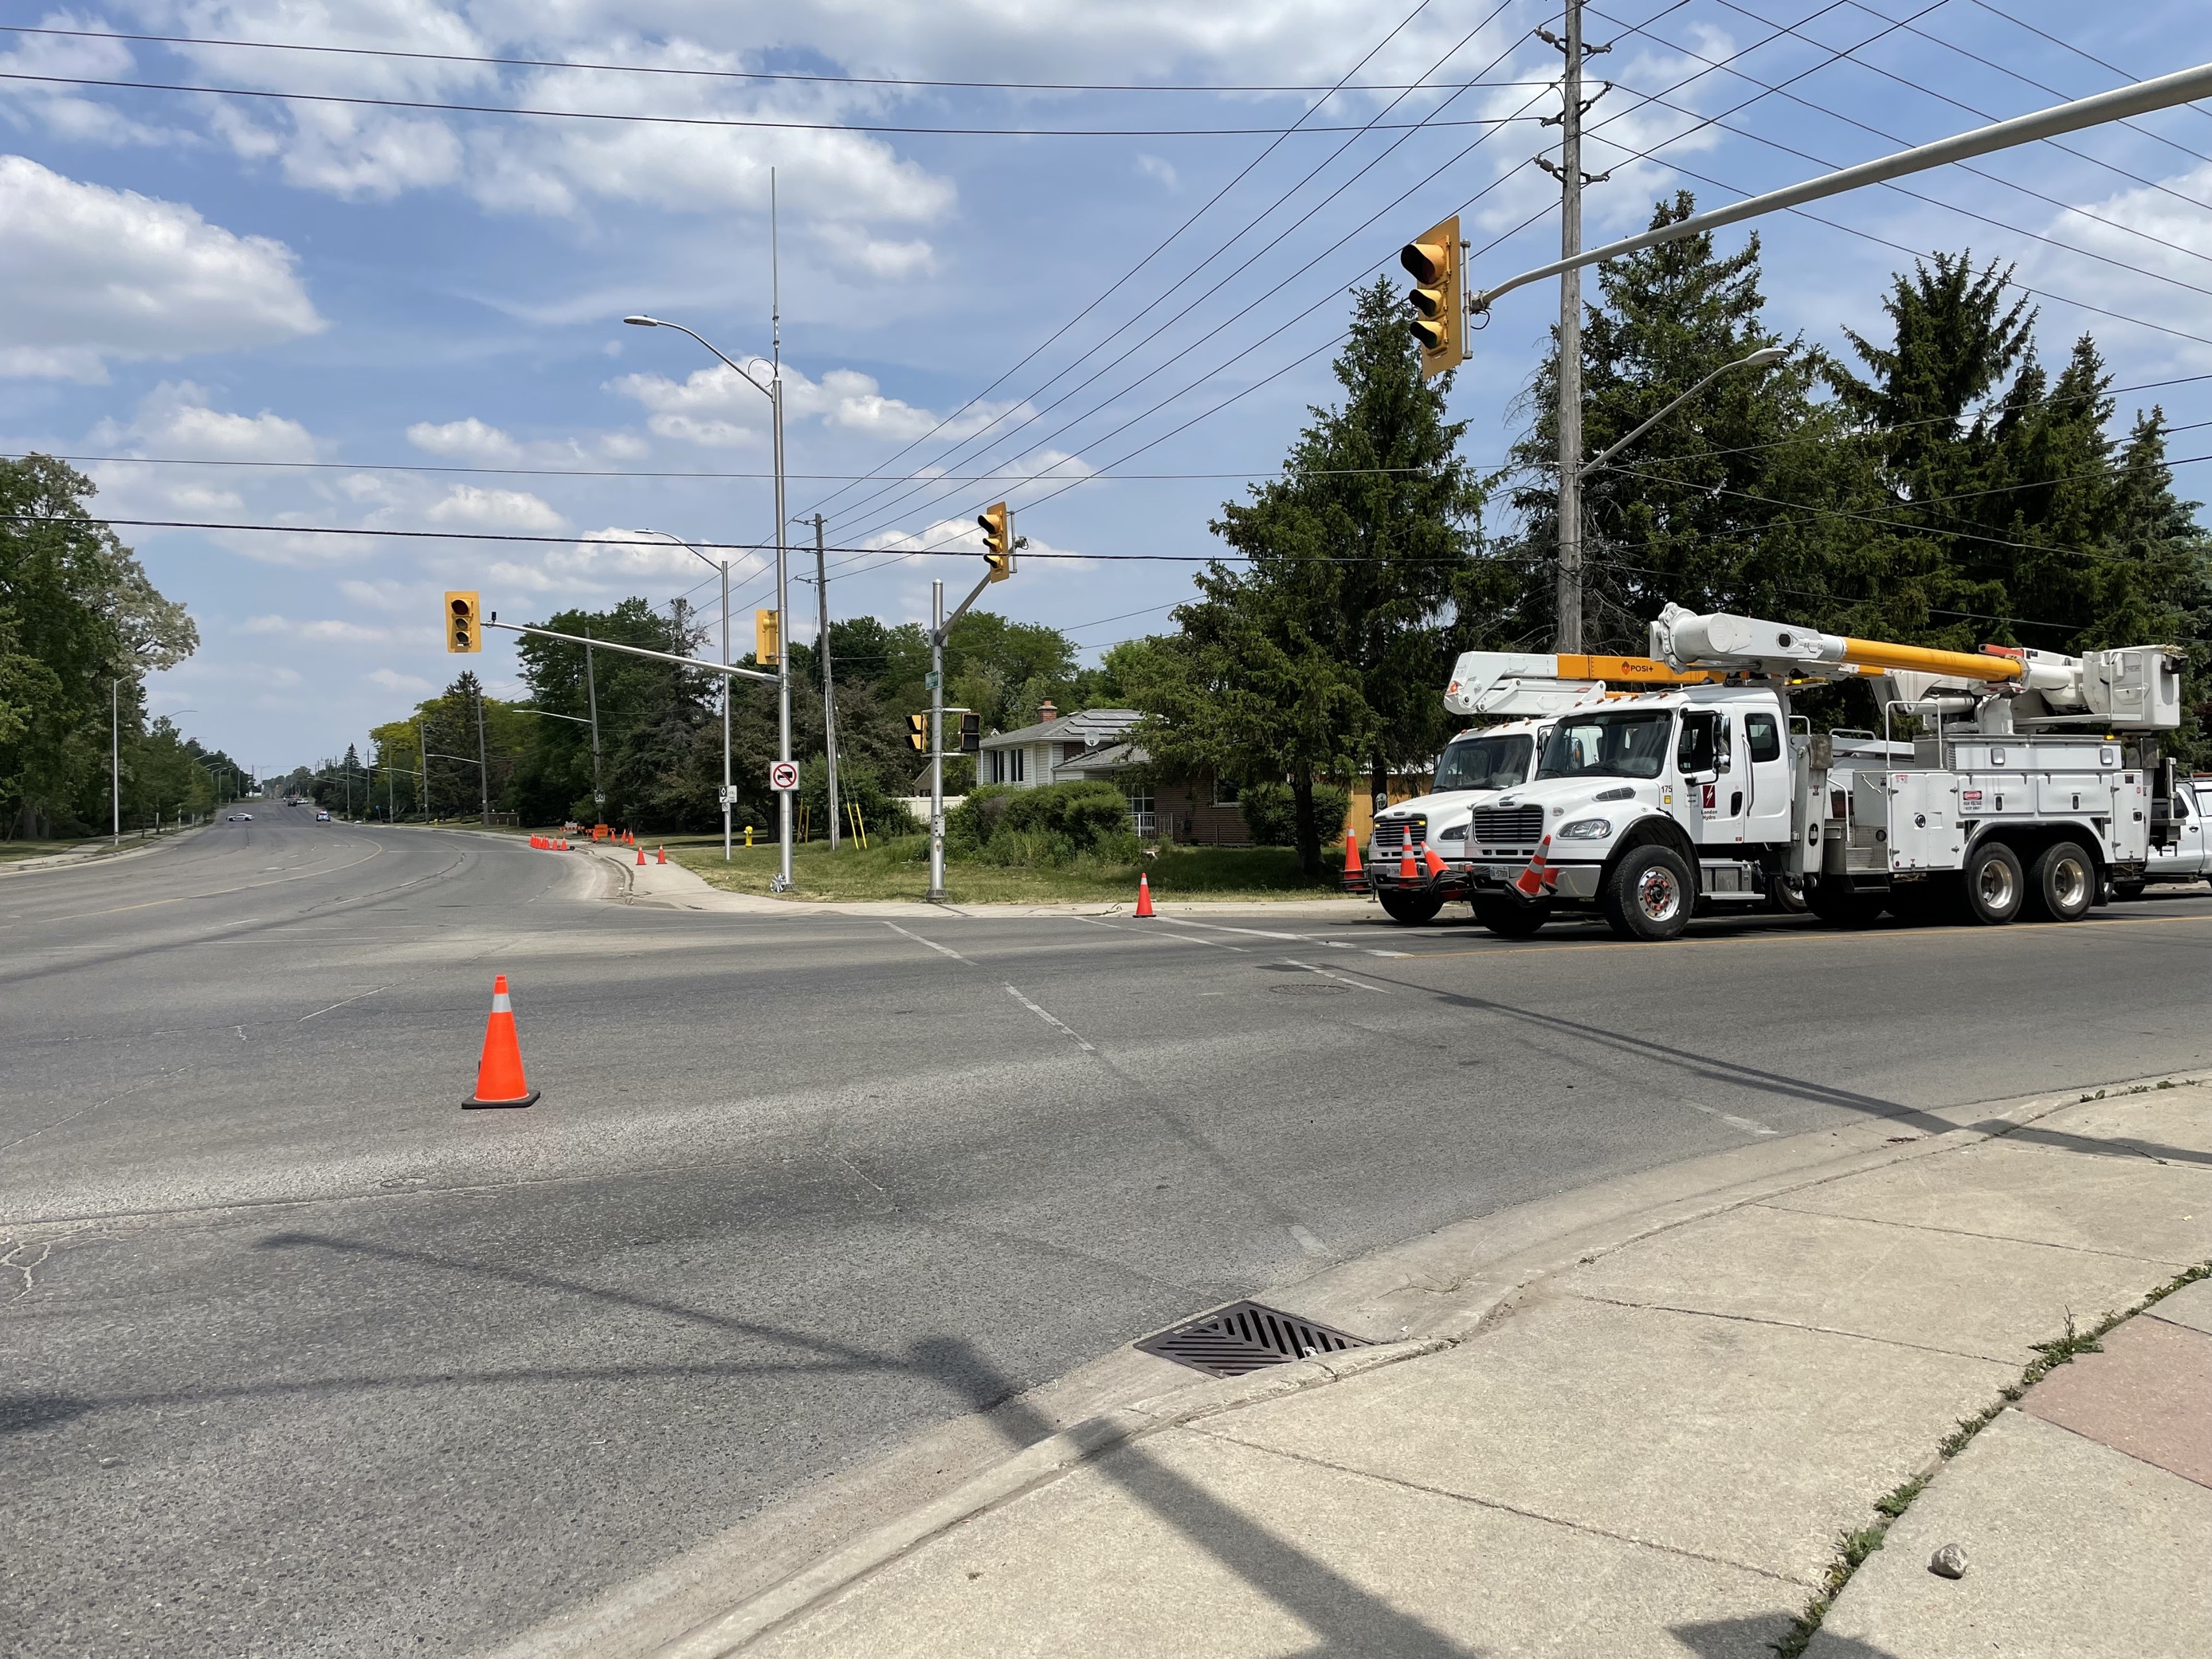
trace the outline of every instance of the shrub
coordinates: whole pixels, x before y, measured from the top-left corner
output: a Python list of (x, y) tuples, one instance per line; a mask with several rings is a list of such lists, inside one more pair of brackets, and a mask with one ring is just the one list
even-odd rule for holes
[(1117, 787), (1105, 782), (1088, 781), (1051, 785), (1018, 792), (1006, 802), (1000, 822), (1001, 830), (1042, 832), (1064, 839), (1077, 852), (1089, 849), (1106, 836), (1127, 829), (1130, 822), (1127, 799)]
[[(1240, 792), (1237, 807), (1255, 844), (1265, 846), (1290, 846), (1295, 840), (1295, 805), (1292, 792), (1287, 782), (1267, 781), (1245, 786)], [(1315, 811), (1320, 841), (1326, 845), (1340, 834), (1350, 808), (1350, 793), (1332, 784), (1318, 782), (1314, 787)]]
[[(887, 792), (875, 769), (864, 758), (841, 756), (839, 786), (841, 804), (857, 804), (870, 841), (914, 834), (921, 828), (902, 801)], [(812, 838), (826, 840), (828, 812), (827, 771), (825, 761), (818, 757), (802, 762), (799, 799), (806, 804)], [(849, 837), (853, 828), (850, 819), (841, 815), (840, 830)]]
[(946, 816), (946, 838), (948, 848), (969, 855), (988, 844), (1007, 809), (1008, 799), (1020, 792), (1010, 785), (987, 785), (973, 789)]

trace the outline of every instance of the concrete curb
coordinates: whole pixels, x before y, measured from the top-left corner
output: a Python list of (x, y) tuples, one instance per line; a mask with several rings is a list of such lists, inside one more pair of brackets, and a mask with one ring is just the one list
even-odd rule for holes
[[(555, 1655), (651, 1654), (654, 1659), (708, 1659), (732, 1653), (926, 1542), (1032, 1492), (1107, 1451), (1167, 1429), (1442, 1351), (1483, 1334), (1546, 1278), (1651, 1236), (1733, 1209), (1883, 1167), (1984, 1144), (2078, 1102), (2079, 1090), (1882, 1118), (1761, 1142), (1594, 1185), (1458, 1224), (1327, 1270), (1311, 1279), (1260, 1294), (1264, 1301), (1369, 1337), (1376, 1345), (1330, 1358), (1275, 1366), (1245, 1377), (1174, 1385), (1170, 1364), (1121, 1348), (1025, 1396), (1037, 1415), (1066, 1425), (1020, 1451), (981, 1458), (959, 1441), (990, 1413), (955, 1419), (866, 1469), (825, 1484), (831, 1500), (809, 1512), (804, 1498), (755, 1517), (650, 1574), (499, 1648), (497, 1659), (549, 1659)], [(789, 1547), (792, 1534), (818, 1537), (821, 1551), (713, 1612), (716, 1583), (763, 1574), (768, 1540)], [(910, 1498), (915, 1471), (960, 1462), (965, 1453), (971, 1472), (918, 1503)], [(837, 1516), (856, 1508), (890, 1515), (857, 1534), (837, 1525)], [(2114, 1095), (2166, 1080), (2151, 1077), (2105, 1085)], [(1048, 1409), (1054, 1395), (1065, 1395), (1077, 1414)]]

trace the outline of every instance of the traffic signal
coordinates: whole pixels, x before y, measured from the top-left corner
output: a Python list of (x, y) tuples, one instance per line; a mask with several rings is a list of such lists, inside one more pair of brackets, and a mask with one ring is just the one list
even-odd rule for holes
[(915, 751), (926, 752), (928, 746), (927, 731), (929, 716), (927, 713), (912, 713), (908, 715), (908, 732), (907, 741)]
[(967, 713), (961, 719), (959, 752), (971, 754), (980, 753), (981, 738), (981, 719), (979, 714)]
[(994, 582), (1007, 579), (1015, 570), (1015, 543), (1012, 516), (1006, 501), (992, 505), (977, 516), (977, 523), (984, 532), (986, 556), (989, 569), (988, 580)]
[(756, 611), (756, 644), (755, 660), (760, 665), (779, 665), (781, 655), (780, 615), (775, 610), (763, 609)]
[(449, 592), (445, 594), (446, 611), (447, 647), (450, 653), (474, 653), (481, 651), (481, 635), (479, 626), (479, 594), (476, 592)]
[(1459, 219), (1456, 215), (1432, 228), (1401, 250), (1401, 263), (1415, 282), (1408, 300), (1413, 316), (1409, 326), (1420, 349), (1421, 372), (1425, 379), (1446, 372), (1460, 364), (1466, 356)]

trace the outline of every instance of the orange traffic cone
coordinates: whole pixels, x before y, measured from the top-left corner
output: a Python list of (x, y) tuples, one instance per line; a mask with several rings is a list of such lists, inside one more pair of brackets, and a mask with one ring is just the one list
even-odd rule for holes
[(1140, 873), (1139, 895), (1133, 915), (1137, 918), (1149, 918), (1156, 915), (1149, 888), (1148, 874)]
[(1425, 847), (1423, 853), (1423, 866), (1429, 878), (1433, 879), (1441, 876), (1445, 872), (1445, 866), (1433, 848)]
[[(667, 862), (665, 854), (665, 844), (657, 848), (657, 863), (664, 866)], [(641, 848), (640, 859), (642, 863), (642, 853)]]
[(637, 851), (635, 863), (637, 867), (643, 867), (647, 862), (642, 849), (640, 848)]
[(495, 976), (492, 1009), (489, 1018), (475, 1095), (463, 1102), (464, 1108), (527, 1108), (540, 1097), (527, 1086), (512, 1012), (507, 979), (503, 974)]
[(1419, 873), (1413, 854), (1409, 847), (1402, 855), (1398, 874), (1400, 881), (1410, 883), (1419, 880)]
[(1366, 877), (1360, 860), (1356, 834), (1347, 830), (1346, 836), (1345, 858), (1341, 882), (1346, 890), (1364, 891), (1367, 886)]
[(1549, 883), (1547, 855), (1551, 837), (1547, 833), (1543, 837), (1529, 864), (1514, 882), (1515, 890), (1526, 899), (1534, 899), (1541, 896)]

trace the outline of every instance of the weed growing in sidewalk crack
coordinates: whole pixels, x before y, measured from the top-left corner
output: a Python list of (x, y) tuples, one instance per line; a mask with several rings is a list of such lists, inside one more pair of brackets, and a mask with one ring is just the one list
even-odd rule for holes
[(1877, 1499), (1873, 1506), (1881, 1518), (1872, 1524), (1839, 1534), (1836, 1556), (1824, 1577), (1822, 1586), (1782, 1638), (1771, 1646), (1778, 1659), (1800, 1659), (1836, 1598), (1865, 1560), (1882, 1547), (1888, 1528), (1903, 1516), (1944, 1463), (1960, 1455), (1979, 1431), (2053, 1370), (2080, 1354), (2102, 1352), (2100, 1337), (2185, 1286), (2212, 1276), (2212, 1261), (2195, 1266), (2158, 1287), (2123, 1312), (2109, 1313), (2091, 1329), (2080, 1330), (2069, 1309), (2063, 1335), (2029, 1346), (2037, 1356), (2024, 1370), (2018, 1382), (2001, 1388), (1999, 1399), (1973, 1417), (1960, 1420), (1956, 1429), (1939, 1443), (1937, 1464)]

